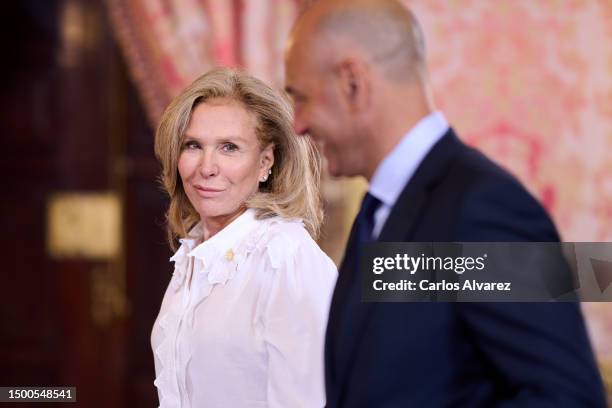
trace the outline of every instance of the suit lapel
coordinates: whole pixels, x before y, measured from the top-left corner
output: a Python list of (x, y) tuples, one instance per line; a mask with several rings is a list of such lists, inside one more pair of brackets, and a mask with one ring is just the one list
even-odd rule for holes
[[(418, 220), (418, 216), (425, 207), (427, 201), (428, 195), (426, 191), (418, 189), (411, 189), (412, 191), (406, 191), (406, 194), (402, 194), (402, 198), (410, 205), (395, 205), (392, 210), (379, 236), (378, 241), (383, 242), (400, 242), (409, 241), (412, 236)], [(394, 220), (401, 220), (401, 222), (397, 222)]]
[(413, 237), (414, 231), (420, 218), (419, 216), (426, 207), (431, 189), (445, 177), (457, 148), (462, 144), (450, 127), (447, 132), (433, 147), (420, 164), (418, 168), (398, 198), (391, 211), (380, 234), (378, 241), (385, 242), (393, 242), (410, 241)]

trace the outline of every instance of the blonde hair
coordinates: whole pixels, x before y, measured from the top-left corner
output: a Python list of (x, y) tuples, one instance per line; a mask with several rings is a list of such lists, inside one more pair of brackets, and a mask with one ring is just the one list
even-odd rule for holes
[(171, 247), (176, 250), (176, 238), (187, 237), (189, 230), (201, 219), (187, 198), (177, 168), (184, 136), (193, 111), (198, 104), (215, 99), (227, 99), (229, 103), (236, 101), (257, 117), (256, 134), (262, 148), (273, 144), (274, 160), (271, 174), (266, 182), (260, 183), (258, 192), (245, 203), (247, 207), (256, 209), (257, 218), (265, 218), (277, 215), (286, 218), (301, 218), (312, 237), (317, 239), (323, 216), (320, 194), (321, 162), (320, 156), (309, 138), (299, 136), (294, 133), (292, 126), (293, 110), (286, 98), (255, 77), (242, 72), (226, 68), (216, 68), (199, 77), (169, 104), (162, 116), (155, 137), (155, 154), (162, 167), (161, 181), (171, 200), (166, 214), (168, 240)]

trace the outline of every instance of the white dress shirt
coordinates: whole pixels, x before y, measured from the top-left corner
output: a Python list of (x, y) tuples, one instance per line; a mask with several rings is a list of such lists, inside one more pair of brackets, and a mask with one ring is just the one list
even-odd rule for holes
[(430, 150), (444, 135), (449, 130), (449, 125), (443, 114), (437, 111), (421, 119), (401, 140), (395, 147), (383, 160), (376, 169), (369, 186), (369, 192), (381, 201), (381, 204), (374, 214), (374, 226), (372, 234), (374, 239), (378, 237), (393, 206), (406, 185)]
[[(182, 239), (180, 247), (173, 257), (175, 269), (152, 332), (151, 343), (154, 351), (156, 376), (160, 407), (201, 408), (321, 407), (325, 405), (324, 385), (324, 336), (332, 293), (337, 276), (336, 266), (311, 238), (300, 220), (289, 220), (277, 217), (257, 221), (254, 210), (249, 209), (211, 238), (198, 245), (199, 239)], [(201, 238), (202, 231), (199, 223), (189, 235)]]

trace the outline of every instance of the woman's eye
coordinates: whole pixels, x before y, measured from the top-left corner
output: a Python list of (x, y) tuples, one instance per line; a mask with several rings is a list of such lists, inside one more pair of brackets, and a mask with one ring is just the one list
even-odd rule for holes
[(185, 150), (190, 150), (197, 149), (199, 148), (199, 144), (197, 142), (193, 141), (188, 141), (184, 143), (183, 148)]
[(233, 152), (237, 150), (238, 150), (238, 146), (233, 143), (227, 142), (228, 143), (224, 143), (221, 147), (223, 152)]

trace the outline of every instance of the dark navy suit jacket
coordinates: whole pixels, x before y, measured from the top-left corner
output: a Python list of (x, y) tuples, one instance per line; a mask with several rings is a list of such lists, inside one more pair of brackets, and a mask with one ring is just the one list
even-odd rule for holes
[[(605, 396), (578, 303), (361, 303), (361, 283), (353, 231), (341, 267), (331, 306), (325, 345), (327, 408), (466, 407), (605, 407)], [(556, 229), (545, 211), (518, 181), (477, 151), (462, 144), (450, 129), (427, 155), (394, 205), (379, 237), (379, 241), (454, 242), (559, 241)]]

